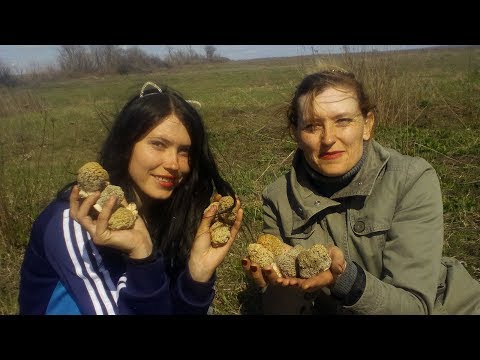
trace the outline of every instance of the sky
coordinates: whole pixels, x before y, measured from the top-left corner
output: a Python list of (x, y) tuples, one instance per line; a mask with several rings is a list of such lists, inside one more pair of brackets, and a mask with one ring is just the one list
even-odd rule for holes
[[(234, 60), (242, 60), (259, 58), (282, 57), (309, 55), (313, 54), (312, 49), (317, 53), (322, 53), (326, 54), (342, 52), (343, 45), (214, 45), (216, 48), (216, 54)], [(58, 45), (0, 45), (0, 62), (7, 65), (15, 70), (26, 70), (36, 67), (42, 67), (48, 65), (55, 65), (58, 52)], [(392, 50), (422, 48), (436, 45), (352, 45), (351, 49), (363, 49)], [(139, 45), (137, 46), (148, 53), (159, 56), (163, 58), (168, 52), (168, 45)], [(204, 54), (204, 45), (192, 45), (193, 49), (199, 53)], [(185, 48), (189, 45), (169, 45), (175, 48)], [(123, 47), (136, 46), (138, 45), (120, 45)]]

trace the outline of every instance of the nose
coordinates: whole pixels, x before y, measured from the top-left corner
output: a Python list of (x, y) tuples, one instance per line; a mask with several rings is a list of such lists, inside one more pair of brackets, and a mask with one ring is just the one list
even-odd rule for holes
[(327, 123), (324, 127), (321, 136), (321, 141), (322, 145), (327, 146), (332, 146), (336, 141), (336, 129), (334, 124), (329, 124)]
[(178, 157), (177, 151), (175, 149), (171, 149), (165, 153), (165, 155), (164, 168), (170, 170), (175, 170), (175, 171), (179, 170), (179, 166)]

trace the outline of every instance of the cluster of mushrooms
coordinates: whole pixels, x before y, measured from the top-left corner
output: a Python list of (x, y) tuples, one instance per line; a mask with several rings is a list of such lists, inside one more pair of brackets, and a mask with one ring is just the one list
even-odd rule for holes
[(104, 205), (112, 195), (116, 195), (117, 199), (113, 212), (108, 222), (109, 229), (114, 230), (123, 230), (133, 228), (138, 212), (134, 203), (130, 203), (127, 205), (122, 204), (125, 199), (123, 190), (118, 186), (110, 184), (108, 172), (97, 162), (88, 162), (79, 168), (77, 175), (77, 181), (79, 188), (79, 197), (85, 198), (99, 190), (102, 193), (93, 208), (100, 214)]
[(268, 234), (262, 234), (257, 237), (256, 243), (249, 244), (247, 248), (249, 257), (252, 262), (256, 263), (262, 268), (269, 266), (276, 272), (279, 277), (286, 277), (309, 278), (329, 269), (331, 264), (331, 259), (325, 247), (321, 244), (316, 244), (307, 250), (302, 245), (290, 246), (274, 235)]
[(211, 202), (210, 206), (204, 211), (208, 211), (211, 206), (216, 205), (218, 209), (214, 219), (213, 223), (210, 228), (211, 239), (211, 243), (212, 247), (220, 247), (225, 245), (230, 239), (230, 233), (231, 227), (235, 221), (236, 217), (236, 211), (234, 207), (235, 201), (231, 196), (223, 196), (217, 201)]

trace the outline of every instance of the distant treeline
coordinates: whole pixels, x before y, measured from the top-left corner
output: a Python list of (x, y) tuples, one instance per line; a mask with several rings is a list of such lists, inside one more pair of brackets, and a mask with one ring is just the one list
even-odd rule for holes
[(89, 74), (122, 74), (150, 72), (163, 68), (170, 68), (182, 65), (215, 62), (226, 62), (230, 59), (216, 55), (217, 48), (212, 45), (205, 45), (203, 54), (197, 52), (190, 46), (179, 48), (167, 47), (168, 53), (164, 58), (148, 53), (138, 47), (123, 48), (118, 45), (63, 45), (59, 47), (56, 64), (19, 73), (15, 73), (11, 68), (0, 59), (0, 85), (11, 87), (30, 80), (56, 78), (63, 76), (74, 77)]

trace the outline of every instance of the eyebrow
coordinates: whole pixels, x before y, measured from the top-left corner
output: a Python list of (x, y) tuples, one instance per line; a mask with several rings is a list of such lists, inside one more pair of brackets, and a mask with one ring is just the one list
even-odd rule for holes
[(353, 118), (359, 115), (361, 113), (353, 113), (347, 112), (343, 112), (338, 114), (333, 117), (335, 119), (343, 118), (346, 117)]
[(167, 138), (163, 136), (159, 135), (152, 135), (147, 138), (150, 140), (158, 140), (168, 143), (166, 144), (171, 144), (171, 141)]
[[(353, 113), (347, 112), (343, 112), (338, 114), (337, 114), (331, 118), (334, 119), (334, 120), (347, 117), (349, 118), (353, 118), (361, 114), (359, 113)], [(316, 115), (309, 119), (304, 119), (304, 121), (308, 122), (312, 122), (319, 121), (323, 120), (323, 117), (318, 117)]]
[[(153, 140), (161, 141), (165, 143), (165, 144), (169, 146), (173, 144), (173, 142), (169, 139), (166, 137), (159, 135), (154, 135), (148, 138), (150, 141)], [(191, 147), (191, 143), (189, 144), (179, 144), (179, 148), (189, 148)]]

